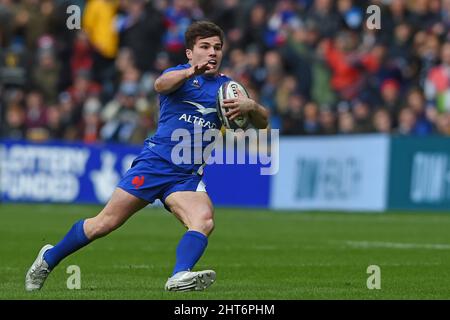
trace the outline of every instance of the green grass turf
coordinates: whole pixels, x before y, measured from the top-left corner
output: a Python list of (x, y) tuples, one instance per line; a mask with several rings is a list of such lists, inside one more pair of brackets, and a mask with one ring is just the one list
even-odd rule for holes
[[(94, 215), (101, 208), (96, 206), (62, 205), (2, 205), (0, 209), (0, 299), (446, 299), (450, 298), (450, 215), (425, 213), (389, 213), (385, 214), (276, 212), (263, 210), (231, 209), (216, 208), (216, 229), (210, 239), (206, 253), (198, 263), (196, 269), (213, 268), (217, 273), (217, 282), (206, 291), (181, 293), (163, 292), (163, 286), (174, 264), (175, 247), (184, 230), (177, 220), (160, 208), (144, 209), (129, 220), (123, 227), (106, 237), (98, 240), (64, 260), (52, 273), (41, 291), (30, 293), (24, 291), (24, 275), (43, 244), (57, 242), (77, 219)], [(78, 265), (81, 269), (82, 290), (68, 290), (65, 285), (69, 275), (65, 272), (69, 265)], [(381, 269), (381, 290), (368, 290), (366, 284), (368, 275), (366, 271), (369, 265), (378, 265)]]

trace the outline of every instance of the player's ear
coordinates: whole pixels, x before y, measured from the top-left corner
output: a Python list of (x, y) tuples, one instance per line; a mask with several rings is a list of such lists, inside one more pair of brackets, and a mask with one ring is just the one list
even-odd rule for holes
[(192, 59), (192, 50), (190, 49), (186, 49), (186, 55), (189, 61), (190, 60)]

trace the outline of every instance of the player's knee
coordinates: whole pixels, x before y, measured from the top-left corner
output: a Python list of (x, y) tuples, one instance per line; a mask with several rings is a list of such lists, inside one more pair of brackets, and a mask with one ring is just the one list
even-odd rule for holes
[(209, 219), (207, 220), (203, 220), (194, 222), (189, 228), (189, 229), (197, 231), (202, 233), (206, 235), (210, 235), (214, 229), (214, 223), (213, 219)]
[(194, 222), (192, 228), (193, 229), (203, 233), (207, 235), (210, 235), (214, 229), (214, 225), (213, 214), (212, 210), (206, 210), (202, 213), (200, 213), (196, 216), (198, 217)]
[(207, 220), (204, 223), (204, 230), (207, 235), (209, 235), (213, 232), (215, 225), (214, 226), (214, 221), (212, 218)]

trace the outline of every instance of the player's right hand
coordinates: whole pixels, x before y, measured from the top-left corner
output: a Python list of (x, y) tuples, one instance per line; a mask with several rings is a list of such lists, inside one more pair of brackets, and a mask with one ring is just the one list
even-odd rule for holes
[(191, 67), (192, 70), (191, 71), (192, 75), (200, 75), (211, 69), (213, 69), (213, 67), (207, 60), (206, 62), (200, 63)]

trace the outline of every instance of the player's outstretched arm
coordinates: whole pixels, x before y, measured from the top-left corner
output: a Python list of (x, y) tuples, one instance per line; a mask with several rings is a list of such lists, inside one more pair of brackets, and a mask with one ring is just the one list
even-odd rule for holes
[(195, 75), (199, 75), (212, 68), (212, 67), (208, 62), (204, 62), (190, 67), (190, 68), (180, 70), (176, 70), (165, 73), (156, 79), (154, 86), (155, 92), (162, 94), (168, 94), (178, 89), (186, 80)]

